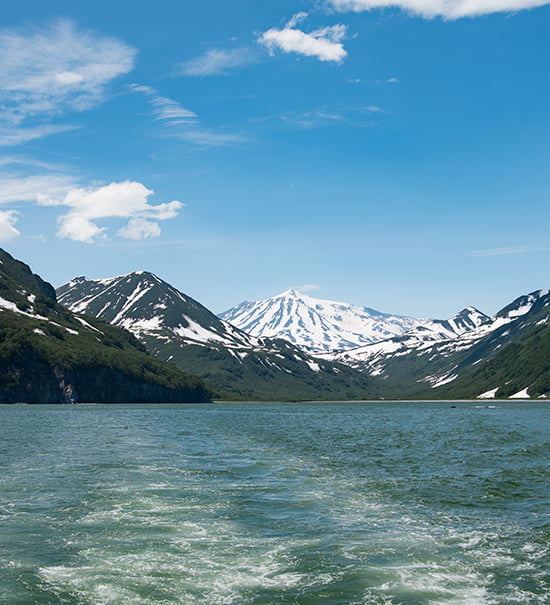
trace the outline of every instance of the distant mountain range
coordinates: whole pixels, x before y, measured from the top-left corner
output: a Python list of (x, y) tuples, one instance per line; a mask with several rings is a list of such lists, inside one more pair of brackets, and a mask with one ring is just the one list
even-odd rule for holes
[(251, 334), (212, 313), (207, 308), (151, 273), (141, 272), (93, 281), (80, 276), (56, 291), (26, 265), (0, 249), (0, 402), (168, 402), (207, 401), (209, 396), (234, 400), (258, 399), (263, 400), (422, 398), (547, 398), (550, 394), (550, 290), (539, 290), (520, 297), (491, 317), (470, 306), (448, 320), (425, 320), (389, 315), (364, 307), (314, 299), (292, 290), (258, 303), (244, 303), (221, 315), (247, 328)]
[(305, 350), (315, 353), (323, 352), (340, 351), (369, 344), (400, 335), (427, 321), (410, 317), (398, 316), (380, 312), (367, 307), (360, 307), (345, 303), (317, 299), (300, 293), (293, 289), (273, 297), (258, 301), (246, 301), (220, 314), (219, 317), (246, 332), (257, 337), (282, 338)]
[[(74, 311), (93, 315), (131, 331), (153, 355), (201, 377), (218, 396), (233, 399), (295, 399), (517, 397), (544, 397), (550, 395), (550, 370), (548, 362), (550, 298), (546, 289), (519, 298), (491, 318), (471, 306), (447, 320), (401, 317), (343, 303), (318, 300), (292, 290), (264, 301), (243, 303), (217, 317), (203, 306), (152, 274), (138, 271), (125, 276), (99, 280), (75, 279), (58, 289), (59, 301)], [(514, 366), (511, 351), (516, 351), (521, 362)]]
[[(324, 358), (340, 362), (383, 379), (389, 392), (397, 395), (443, 397), (453, 395), (457, 397), (499, 396), (506, 397), (520, 393), (534, 397), (548, 394), (549, 388), (545, 381), (550, 377), (550, 356), (540, 360), (541, 352), (533, 349), (531, 359), (523, 365), (540, 368), (540, 376), (534, 377), (531, 372), (517, 373), (515, 380), (510, 375), (497, 372), (498, 361), (507, 348), (517, 346), (538, 327), (541, 340), (550, 337), (550, 296), (548, 290), (540, 290), (518, 298), (491, 318), (471, 307), (447, 321), (434, 320), (423, 325), (418, 326), (404, 335), (373, 344), (334, 354), (326, 354)], [(484, 368), (489, 361), (495, 370), (494, 376), (488, 375)]]
[(59, 301), (74, 312), (92, 315), (132, 332), (156, 358), (169, 361), (186, 371), (200, 376), (218, 397), (234, 399), (311, 399), (370, 398), (379, 396), (368, 373), (361, 372), (335, 361), (317, 359), (285, 340), (252, 336), (216, 316), (202, 305), (151, 273), (137, 272), (109, 279), (91, 280), (79, 276), (57, 290)]

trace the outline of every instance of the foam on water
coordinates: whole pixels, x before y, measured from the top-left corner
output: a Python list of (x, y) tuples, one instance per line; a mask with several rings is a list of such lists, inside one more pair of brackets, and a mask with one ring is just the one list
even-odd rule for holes
[(27, 445), (21, 441), (21, 415), (11, 423), (15, 434), (4, 433), (6, 475), (0, 476), (0, 511), (5, 529), (0, 535), (0, 602), (15, 605), (65, 603), (69, 605), (276, 604), (508, 605), (546, 603), (550, 591), (549, 558), (550, 527), (544, 515), (549, 499), (548, 408), (526, 403), (503, 409), (502, 417), (472, 407), (456, 410), (449, 419), (435, 404), (415, 407), (342, 405), (340, 409), (317, 406), (123, 407), (70, 410), (50, 421), (41, 410), (28, 408), (38, 419), (23, 418), (35, 431)]

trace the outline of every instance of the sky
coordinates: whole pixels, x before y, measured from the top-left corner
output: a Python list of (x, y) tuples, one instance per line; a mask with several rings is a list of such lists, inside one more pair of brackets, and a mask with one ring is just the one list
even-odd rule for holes
[(0, 246), (57, 287), (77, 276), (104, 278), (140, 270), (151, 271), (217, 313), (246, 300), (260, 300), (294, 287), (316, 298), (341, 301), (408, 316), (447, 318), (470, 304), (491, 315), (520, 295), (550, 286), (550, 0), (253, 0), (146, 1), (2, 0), (0, 7)]

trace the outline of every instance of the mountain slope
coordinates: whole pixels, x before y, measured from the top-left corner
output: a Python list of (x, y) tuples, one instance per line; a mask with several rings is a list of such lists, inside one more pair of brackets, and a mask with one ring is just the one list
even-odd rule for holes
[(136, 272), (128, 275), (99, 280), (74, 279), (57, 290), (60, 302), (72, 310), (96, 316), (129, 330), (158, 358), (171, 361), (179, 367), (202, 377), (220, 397), (235, 399), (314, 399), (363, 398), (375, 396), (372, 380), (367, 376), (339, 363), (317, 360), (285, 341), (251, 336), (217, 317), (202, 305), (152, 274), (145, 272)]
[(73, 402), (160, 402), (205, 401), (209, 398), (201, 381), (147, 355), (142, 345), (129, 333), (98, 320), (75, 315), (57, 303), (53, 287), (31, 272), (28, 266), (12, 258), (7, 252), (0, 250), (0, 402), (52, 403)]
[[(454, 336), (439, 321), (432, 329), (425, 331), (426, 326), (419, 326), (403, 336), (328, 357), (383, 378), (389, 393), (395, 396), (450, 397), (468, 397), (481, 395), (482, 391), (475, 392), (469, 386), (474, 374), (502, 350), (525, 337), (534, 329), (548, 321), (550, 310), (550, 295), (548, 290), (539, 290), (528, 295), (520, 297), (491, 318), (470, 307), (448, 322), (453, 327)], [(456, 333), (455, 327), (464, 328), (462, 332)], [(503, 385), (505, 381), (495, 384), (492, 388)], [(539, 363), (533, 358), (533, 366)], [(524, 367), (529, 365), (525, 360)]]
[(360, 307), (349, 304), (316, 299), (300, 293), (295, 290), (290, 290), (271, 298), (259, 301), (246, 301), (220, 314), (221, 318), (250, 334), (259, 337), (282, 338), (307, 351), (316, 352), (327, 352), (352, 348), (400, 335), (424, 321), (413, 318), (382, 313), (366, 307)]
[(550, 322), (545, 322), (523, 334), (516, 340), (499, 349), (494, 356), (478, 364), (474, 372), (453, 382), (440, 390), (440, 396), (447, 398), (457, 397), (462, 398), (546, 398), (550, 397)]

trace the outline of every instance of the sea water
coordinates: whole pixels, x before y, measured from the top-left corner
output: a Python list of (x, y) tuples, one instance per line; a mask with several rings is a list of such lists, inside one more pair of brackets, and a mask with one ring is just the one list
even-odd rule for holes
[(550, 603), (550, 405), (543, 403), (389, 403), (148, 405), (0, 406), (0, 601), (1, 605), (320, 604), (537, 604)]

